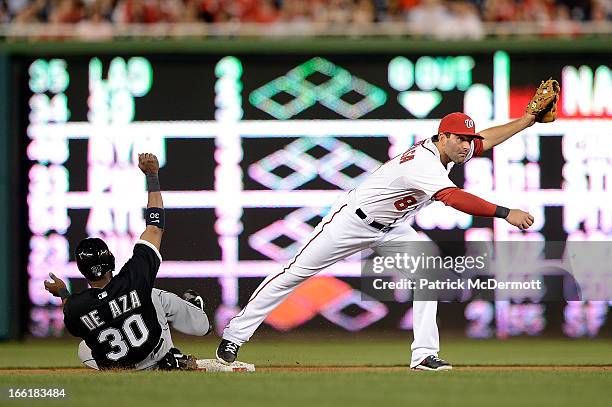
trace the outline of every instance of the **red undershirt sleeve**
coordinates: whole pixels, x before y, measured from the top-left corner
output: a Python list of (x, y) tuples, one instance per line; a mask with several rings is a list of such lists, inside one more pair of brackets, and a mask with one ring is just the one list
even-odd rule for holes
[(460, 211), (474, 216), (493, 217), (495, 216), (497, 205), (496, 205), (474, 195), (457, 188), (445, 188), (435, 193), (432, 199), (439, 201)]
[(474, 151), (473, 156), (482, 156), (484, 148), (483, 141), (483, 140), (478, 138), (474, 138)]

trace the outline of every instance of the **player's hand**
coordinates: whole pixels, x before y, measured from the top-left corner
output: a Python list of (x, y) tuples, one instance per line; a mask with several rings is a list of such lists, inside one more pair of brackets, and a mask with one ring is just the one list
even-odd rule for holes
[(138, 166), (143, 173), (146, 174), (154, 173), (158, 173), (159, 169), (159, 165), (157, 157), (153, 154), (149, 153), (138, 154), (139, 161)]
[(49, 275), (52, 280), (51, 282), (46, 280), (44, 282), (45, 289), (53, 295), (57, 297), (61, 296), (59, 294), (62, 289), (67, 289), (66, 284), (60, 279), (52, 273), (49, 273)]
[(534, 217), (527, 212), (523, 211), (519, 209), (511, 209), (508, 215), (505, 220), (512, 225), (517, 227), (522, 230), (528, 229), (534, 222)]
[(522, 118), (526, 123), (526, 127), (530, 127), (535, 124), (536, 120), (536, 116), (532, 114), (526, 113), (525, 113)]

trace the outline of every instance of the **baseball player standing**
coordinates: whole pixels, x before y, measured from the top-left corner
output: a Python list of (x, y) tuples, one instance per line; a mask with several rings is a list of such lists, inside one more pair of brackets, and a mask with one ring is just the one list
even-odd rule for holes
[(79, 359), (88, 367), (96, 369), (125, 368), (140, 370), (158, 368), (167, 370), (195, 368), (195, 360), (191, 356), (183, 355), (174, 347), (168, 325), (185, 334), (203, 336), (209, 333), (211, 328), (208, 318), (204, 311), (204, 300), (193, 290), (186, 290), (182, 299), (172, 293), (152, 288), (162, 259), (159, 253), (164, 226), (164, 211), (158, 175), (159, 165), (154, 154), (139, 154), (139, 167), (146, 176), (148, 195), (148, 203), (146, 211), (146, 228), (135, 245), (133, 255), (114, 277), (115, 259), (104, 241), (98, 238), (87, 238), (78, 243), (75, 253), (78, 268), (87, 280), (91, 288), (71, 295), (63, 281), (51, 274), (52, 281), (45, 281), (45, 288), (54, 295), (62, 298), (65, 326), (70, 333), (83, 339), (78, 348)]
[[(511, 209), (488, 202), (456, 187), (447, 175), (455, 164), (462, 164), (501, 143), (537, 122), (555, 121), (559, 84), (552, 79), (541, 84), (523, 116), (517, 120), (476, 133), (474, 120), (462, 113), (451, 113), (441, 120), (437, 134), (431, 138), (417, 143), (405, 152), (382, 165), (354, 190), (344, 193), (318, 225), (304, 245), (280, 272), (268, 276), (255, 291), (241, 312), (230, 321), (223, 334), (223, 338), (216, 351), (217, 360), (228, 365), (235, 361), (240, 347), (249, 339), (268, 314), (287, 297), (298, 284), (338, 261), (366, 248), (373, 248), (394, 240), (418, 239), (416, 231), (405, 221), (433, 202), (438, 201), (470, 215), (501, 218), (524, 231), (534, 223), (533, 215), (519, 209)], [(439, 337), (436, 321), (437, 301), (413, 301), (413, 334), (411, 368), (423, 370), (450, 370), (451, 364), (439, 358)]]

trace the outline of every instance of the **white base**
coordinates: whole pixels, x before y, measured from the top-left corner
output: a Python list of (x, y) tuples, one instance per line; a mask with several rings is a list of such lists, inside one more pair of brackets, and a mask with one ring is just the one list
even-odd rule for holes
[(215, 359), (198, 359), (197, 362), (198, 370), (209, 372), (255, 372), (255, 366), (252, 364), (236, 361), (229, 365), (226, 365), (221, 363)]

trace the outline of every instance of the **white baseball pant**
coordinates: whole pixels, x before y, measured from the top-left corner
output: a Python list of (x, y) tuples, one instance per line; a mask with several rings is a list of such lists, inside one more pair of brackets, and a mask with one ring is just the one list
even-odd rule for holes
[[(283, 301), (297, 285), (340, 260), (364, 249), (379, 246), (391, 241), (419, 240), (419, 236), (411, 226), (405, 222), (385, 233), (368, 225), (355, 214), (356, 206), (354, 191), (350, 191), (342, 195), (327, 215), (316, 227), (305, 244), (280, 272), (268, 276), (254, 292), (247, 304), (237, 316), (232, 319), (224, 331), (223, 338), (241, 345), (248, 341), (267, 315)], [(413, 326), (414, 340), (411, 347), (412, 351), (411, 367), (416, 366), (429, 355), (437, 356), (439, 349), (439, 337), (436, 321), (437, 301), (415, 301), (413, 307)]]

